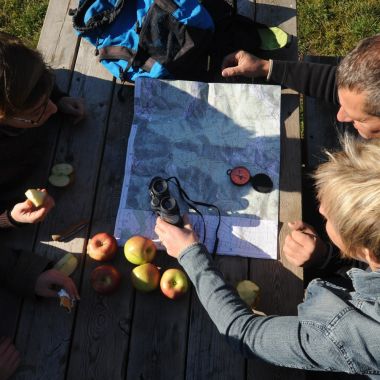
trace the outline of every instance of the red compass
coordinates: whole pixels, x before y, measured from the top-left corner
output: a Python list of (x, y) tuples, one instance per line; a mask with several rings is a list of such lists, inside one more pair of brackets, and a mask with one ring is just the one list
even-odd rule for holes
[(232, 183), (238, 186), (242, 186), (245, 185), (250, 182), (251, 178), (251, 175), (249, 171), (246, 167), (242, 166), (238, 166), (231, 169), (227, 170), (227, 175), (229, 175)]

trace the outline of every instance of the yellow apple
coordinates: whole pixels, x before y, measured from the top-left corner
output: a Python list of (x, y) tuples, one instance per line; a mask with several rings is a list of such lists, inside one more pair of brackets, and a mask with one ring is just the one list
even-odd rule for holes
[(156, 254), (156, 247), (154, 243), (151, 239), (139, 235), (135, 235), (130, 238), (124, 245), (124, 251), (126, 259), (133, 264), (138, 265), (150, 262), (153, 260)]
[(135, 267), (132, 271), (131, 276), (132, 282), (135, 288), (143, 292), (148, 292), (153, 290), (157, 288), (159, 284), (160, 280), (160, 274), (158, 268), (154, 265), (150, 263), (146, 263)]
[(46, 197), (46, 192), (41, 191), (36, 189), (28, 189), (25, 193), (26, 198), (31, 201), (35, 207), (39, 207), (42, 206)]
[(236, 288), (239, 295), (244, 302), (250, 307), (255, 307), (257, 304), (259, 298), (260, 290), (259, 286), (255, 283), (252, 281), (247, 280), (243, 280), (238, 283)]

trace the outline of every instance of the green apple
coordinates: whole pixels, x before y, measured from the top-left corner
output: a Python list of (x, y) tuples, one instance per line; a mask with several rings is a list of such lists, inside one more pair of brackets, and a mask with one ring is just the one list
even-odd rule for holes
[(135, 288), (143, 292), (149, 292), (157, 288), (159, 284), (160, 280), (160, 274), (158, 268), (154, 265), (150, 263), (146, 263), (135, 267), (132, 271), (131, 276), (132, 282)]
[(72, 165), (67, 163), (58, 163), (53, 166), (51, 170), (51, 174), (48, 179), (49, 183), (57, 187), (65, 187), (72, 183), (74, 179), (74, 169)]
[(162, 276), (160, 282), (160, 287), (163, 294), (167, 297), (171, 299), (176, 299), (180, 297), (186, 293), (189, 287), (187, 277), (183, 271), (179, 269), (172, 268), (165, 271)]
[(244, 302), (250, 307), (255, 307), (258, 301), (260, 292), (260, 289), (258, 285), (252, 281), (247, 280), (243, 280), (238, 283), (236, 288), (239, 295)]
[(56, 164), (52, 167), (51, 172), (54, 175), (64, 175), (68, 176), (72, 174), (74, 171), (74, 169), (72, 165), (67, 163), (60, 163)]
[(36, 189), (28, 189), (25, 193), (26, 198), (31, 201), (35, 207), (39, 207), (42, 206), (46, 197), (46, 192), (41, 191)]
[(156, 254), (156, 247), (154, 243), (151, 239), (139, 235), (135, 235), (128, 239), (124, 246), (124, 251), (126, 259), (133, 264), (138, 265), (144, 264), (152, 261)]
[(53, 268), (69, 276), (74, 272), (77, 267), (78, 263), (78, 259), (73, 255), (71, 253), (67, 253), (55, 264)]

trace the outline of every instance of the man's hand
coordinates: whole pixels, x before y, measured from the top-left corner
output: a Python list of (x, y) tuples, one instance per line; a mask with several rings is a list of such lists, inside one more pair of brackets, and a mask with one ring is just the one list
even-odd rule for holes
[(230, 54), (225, 57), (222, 64), (222, 76), (224, 77), (243, 76), (252, 78), (253, 77), (267, 77), (269, 70), (269, 61), (261, 59), (247, 52), (241, 50)]
[(285, 239), (285, 242), (283, 248), (283, 252), (289, 262), (300, 267), (308, 267), (321, 265), (328, 252), (327, 246), (319, 237), (313, 227), (301, 221), (296, 221), (287, 224), (292, 231)]
[(40, 222), (45, 219), (45, 218), (49, 212), (55, 205), (54, 199), (48, 194), (45, 189), (40, 190), (46, 193), (43, 205), (37, 208), (33, 204), (29, 199), (21, 203), (16, 204), (13, 208), (10, 213), (11, 217), (17, 222), (22, 223), (35, 223)]
[(78, 291), (75, 284), (71, 278), (55, 269), (50, 269), (40, 274), (37, 280), (35, 287), (35, 293), (40, 296), (45, 297), (57, 297), (57, 290), (53, 289), (65, 289), (72, 299), (80, 299)]
[(16, 370), (20, 363), (20, 355), (13, 344), (10, 338), (0, 337), (0, 380), (5, 380), (9, 379)]
[(183, 218), (185, 223), (184, 228), (180, 228), (176, 226), (170, 224), (164, 221), (159, 217), (157, 217), (155, 229), (156, 234), (158, 235), (159, 239), (166, 249), (168, 254), (173, 257), (178, 258), (179, 254), (194, 242), (198, 242), (198, 238), (196, 234), (192, 229), (192, 227), (186, 215)]
[(63, 113), (72, 117), (74, 125), (80, 122), (85, 116), (85, 109), (84, 100), (83, 98), (69, 97), (63, 97), (58, 101), (57, 105), (58, 109)]

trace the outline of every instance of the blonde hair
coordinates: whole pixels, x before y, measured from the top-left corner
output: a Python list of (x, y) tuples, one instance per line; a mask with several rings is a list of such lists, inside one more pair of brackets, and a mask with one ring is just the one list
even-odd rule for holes
[(339, 234), (346, 248), (346, 252), (341, 252), (344, 256), (356, 258), (355, 253), (358, 248), (367, 248), (372, 251), (377, 261), (380, 261), (380, 139), (366, 140), (358, 140), (346, 135), (341, 139), (342, 151), (328, 154), (328, 161), (318, 167), (314, 175), (318, 199), (323, 205), (324, 211)]

